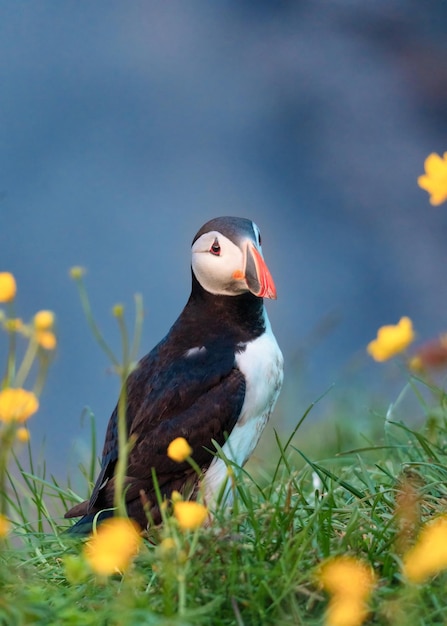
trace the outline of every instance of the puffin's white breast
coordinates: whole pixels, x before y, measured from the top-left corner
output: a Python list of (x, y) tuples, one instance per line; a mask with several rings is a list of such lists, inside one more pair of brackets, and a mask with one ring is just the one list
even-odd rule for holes
[[(246, 384), (245, 397), (240, 416), (228, 439), (222, 449), (226, 457), (238, 465), (243, 466), (250, 456), (257, 444), (277, 400), (283, 382), (283, 357), (272, 331), (266, 312), (264, 310), (266, 331), (258, 338), (241, 346), (242, 351), (236, 354), (235, 359), (237, 367), (244, 375)], [(205, 498), (208, 503), (216, 498), (227, 476), (227, 469), (223, 460), (215, 457), (206, 473), (204, 481), (205, 493)]]

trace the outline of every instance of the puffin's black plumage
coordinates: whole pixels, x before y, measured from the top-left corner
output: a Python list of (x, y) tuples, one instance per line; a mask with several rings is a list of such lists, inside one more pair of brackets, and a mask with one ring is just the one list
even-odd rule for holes
[[(129, 515), (143, 527), (148, 524), (142, 501), (151, 502), (151, 515), (158, 522), (159, 516), (152, 480), (152, 469), (154, 467), (162, 494), (169, 497), (174, 489), (182, 491), (189, 482), (193, 486), (197, 477), (187, 462), (178, 463), (167, 457), (167, 447), (172, 440), (182, 435), (192, 447), (194, 460), (205, 471), (214, 458), (212, 440), (223, 446), (240, 416), (246, 394), (246, 378), (236, 364), (235, 355), (245, 350), (246, 345), (266, 332), (263, 299), (246, 290), (233, 296), (210, 293), (203, 288), (193, 271), (191, 295), (183, 311), (166, 336), (149, 354), (142, 358), (127, 380), (127, 423), (128, 435), (136, 439), (129, 455), (126, 484), (126, 503)], [(101, 469), (90, 499), (74, 507), (66, 513), (66, 517), (84, 516), (71, 530), (75, 532), (89, 532), (94, 514), (114, 506), (114, 471), (118, 456), (117, 411), (115, 407), (108, 425), (103, 451)], [(254, 239), (256, 235), (251, 221), (240, 218), (217, 218), (204, 225), (194, 238), (193, 245), (204, 233), (217, 231), (238, 246), (242, 237)]]

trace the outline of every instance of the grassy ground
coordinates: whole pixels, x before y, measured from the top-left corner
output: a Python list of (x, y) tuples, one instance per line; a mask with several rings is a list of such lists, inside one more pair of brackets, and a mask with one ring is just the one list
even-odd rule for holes
[[(181, 531), (172, 519), (145, 540), (138, 556), (126, 574), (100, 578), (89, 570), (82, 556), (83, 542), (62, 533), (69, 523), (62, 519), (63, 513), (76, 499), (70, 488), (46, 477), (34, 467), (17, 466), (10, 478), (6, 493), (14, 529), (0, 545), (0, 624), (153, 625), (271, 625), (302, 624), (308, 626), (324, 623), (328, 596), (318, 583), (318, 569), (322, 562), (337, 555), (351, 555), (373, 566), (377, 582), (369, 602), (370, 612), (364, 623), (401, 626), (447, 624), (445, 589), (447, 574), (441, 573), (419, 586), (407, 583), (402, 573), (402, 557), (415, 540), (419, 525), (447, 509), (447, 426), (444, 395), (437, 390), (427, 390), (431, 402), (420, 402), (421, 426), (410, 428), (392, 413), (377, 419), (383, 432), (373, 441), (358, 438), (358, 447), (316, 459), (308, 449), (300, 449), (300, 428), (287, 441), (278, 441), (268, 457), (278, 459), (269, 475), (253, 476), (235, 467), (235, 505), (231, 511), (218, 511), (212, 525), (191, 532)], [(414, 380), (406, 393), (419, 397), (423, 385)], [(92, 465), (84, 471), (88, 482), (94, 474), (95, 454), (92, 450)], [(315, 437), (327, 426), (315, 425)]]

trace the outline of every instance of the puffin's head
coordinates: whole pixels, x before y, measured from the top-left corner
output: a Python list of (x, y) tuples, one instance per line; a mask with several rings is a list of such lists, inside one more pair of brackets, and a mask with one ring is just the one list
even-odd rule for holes
[(218, 217), (204, 224), (195, 236), (192, 246), (192, 270), (197, 280), (204, 289), (212, 294), (234, 296), (249, 292), (260, 298), (276, 299), (276, 290), (273, 280), (262, 255), (260, 232), (255, 223), (248, 219), (236, 217)]

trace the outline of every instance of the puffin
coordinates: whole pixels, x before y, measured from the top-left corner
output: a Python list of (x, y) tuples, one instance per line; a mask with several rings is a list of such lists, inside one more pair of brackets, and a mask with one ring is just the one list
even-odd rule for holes
[[(272, 330), (263, 299), (277, 299), (276, 287), (263, 256), (260, 231), (254, 222), (247, 218), (226, 216), (212, 219), (203, 225), (193, 239), (191, 264), (192, 286), (189, 298), (182, 312), (165, 337), (139, 362), (126, 381), (127, 400), (126, 413), (127, 432), (134, 442), (129, 452), (125, 483), (125, 499), (128, 516), (144, 530), (150, 521), (156, 524), (162, 520), (152, 477), (155, 473), (162, 498), (170, 499), (173, 492), (178, 491), (186, 498), (195, 498), (199, 490), (210, 512), (225, 493), (225, 505), (231, 504), (231, 491), (228, 487), (228, 462), (242, 467), (253, 453), (277, 400), (283, 382), (283, 357)], [(113, 515), (115, 467), (118, 459), (118, 406), (116, 406), (107, 426), (100, 470), (89, 500), (79, 503), (65, 513), (66, 518), (81, 518), (68, 530), (72, 533), (86, 534), (91, 532), (93, 525)], [(176, 462), (167, 455), (168, 445), (179, 436), (185, 438), (192, 450), (191, 456), (201, 471), (200, 477), (187, 461)]]

